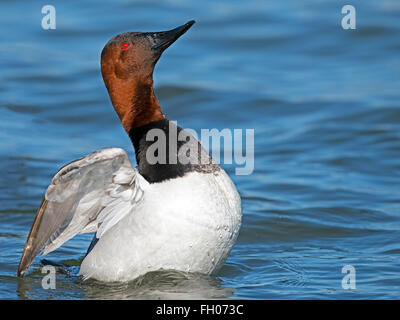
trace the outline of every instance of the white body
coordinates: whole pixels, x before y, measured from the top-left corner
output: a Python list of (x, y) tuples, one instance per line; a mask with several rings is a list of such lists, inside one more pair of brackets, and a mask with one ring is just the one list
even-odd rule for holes
[(241, 204), (240, 197), (234, 185), (223, 169), (215, 173), (202, 173), (192, 172), (187, 174), (183, 177), (147, 185), (144, 190), (144, 197), (140, 203), (136, 205), (134, 212), (126, 216), (103, 235), (92, 250), (83, 261), (79, 273), (86, 278), (93, 278), (104, 281), (125, 281), (133, 279), (148, 272), (163, 269), (169, 269), (210, 274), (216, 271), (222, 266), (234, 244), (238, 234), (241, 222)]
[(92, 278), (103, 281), (129, 281), (148, 272), (163, 269), (210, 274), (217, 271), (224, 263), (237, 238), (241, 222), (241, 200), (236, 188), (224, 170), (215, 166), (207, 172), (203, 170), (188, 172), (182, 177), (173, 178), (157, 183), (149, 183), (132, 165), (125, 151), (118, 148), (105, 148), (70, 163), (59, 170), (52, 180), (37, 213), (25, 246), (18, 271), (20, 275), (24, 273), (43, 247), (43, 255), (52, 252), (77, 234), (96, 232), (97, 242), (81, 264), (80, 273), (85, 279)]

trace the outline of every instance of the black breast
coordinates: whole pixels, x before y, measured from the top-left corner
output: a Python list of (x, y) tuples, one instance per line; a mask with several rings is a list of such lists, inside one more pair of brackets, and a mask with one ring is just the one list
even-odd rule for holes
[[(218, 171), (220, 168), (202, 147), (199, 141), (187, 132), (172, 122), (167, 119), (153, 122), (143, 126), (131, 129), (129, 135), (133, 143), (139, 172), (148, 182), (153, 183), (184, 176), (186, 173), (194, 171), (208, 173)], [(178, 154), (180, 152), (184, 151), (186, 156), (182, 161)], [(165, 138), (159, 139), (161, 132)], [(161, 146), (161, 143), (164, 147), (158, 148), (155, 146)], [(155, 156), (159, 161), (155, 163)], [(184, 141), (182, 137), (187, 137)], [(181, 134), (181, 139), (178, 138)]]

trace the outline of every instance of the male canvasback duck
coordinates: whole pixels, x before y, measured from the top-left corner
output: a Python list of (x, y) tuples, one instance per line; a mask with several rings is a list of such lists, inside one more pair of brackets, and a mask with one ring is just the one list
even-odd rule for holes
[[(40, 250), (44, 256), (56, 249), (77, 234), (96, 232), (78, 272), (85, 279), (92, 278), (102, 281), (129, 281), (148, 272), (164, 269), (213, 274), (223, 265), (236, 240), (241, 222), (241, 199), (232, 181), (222, 168), (214, 161), (193, 136), (165, 117), (155, 96), (153, 88), (153, 70), (163, 51), (191, 27), (195, 21), (189, 22), (170, 31), (158, 32), (130, 32), (117, 35), (106, 44), (101, 55), (101, 72), (112, 103), (134, 146), (138, 168), (133, 167), (125, 151), (118, 148), (102, 149), (69, 164), (60, 169), (52, 180), (37, 212), (26, 243), (18, 269), (18, 275), (22, 277)], [(149, 151), (154, 151), (155, 134), (165, 133), (164, 146), (153, 154), (166, 160), (154, 162)]]

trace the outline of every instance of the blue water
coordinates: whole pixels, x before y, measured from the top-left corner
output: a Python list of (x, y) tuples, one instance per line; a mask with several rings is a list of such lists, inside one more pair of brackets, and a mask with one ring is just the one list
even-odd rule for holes
[[(56, 30), (42, 30), (41, 25), (43, 2), (2, 0), (0, 7), (0, 299), (116, 299), (195, 298), (272, 299), (399, 299), (400, 278), (400, 4), (398, 0), (353, 0), (349, 2), (335, 0), (205, 1), (172, 0), (168, 1), (51, 1), (57, 11)], [(216, 277), (168, 272), (156, 272), (126, 284), (81, 280), (70, 270), (58, 270), (56, 290), (43, 290), (40, 259), (36, 259), (26, 276), (21, 279), (16, 277), (17, 266), (36, 210), (52, 177), (62, 165), (100, 148), (112, 146), (125, 148), (134, 162), (132, 146), (111, 105), (99, 71), (100, 52), (105, 43), (116, 34), (128, 31), (153, 31), (166, 30), (194, 19), (198, 22), (162, 56), (155, 71), (156, 93), (165, 113), (181, 126), (196, 129), (255, 129), (255, 171), (249, 176), (235, 176), (235, 165), (222, 165), (234, 180), (242, 197), (243, 225), (237, 242), (226, 264)], [(81, 235), (68, 242), (47, 258), (78, 267), (90, 241), (90, 235)], [(354, 4), (357, 14), (357, 30), (343, 30), (341, 26), (341, 7), (346, 4)], [(350, 264), (356, 269), (356, 290), (342, 289), (342, 268)]]

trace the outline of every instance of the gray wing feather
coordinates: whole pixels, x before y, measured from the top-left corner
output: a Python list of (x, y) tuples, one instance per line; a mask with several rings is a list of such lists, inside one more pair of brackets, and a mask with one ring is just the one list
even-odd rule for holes
[(118, 148), (107, 148), (95, 152), (85, 157), (68, 164), (57, 172), (47, 190), (44, 198), (38, 210), (27, 240), (18, 270), (18, 275), (22, 275), (30, 265), (36, 256), (44, 246), (43, 255), (54, 250), (79, 233), (97, 232), (96, 237), (99, 238), (113, 226), (128, 214), (134, 211), (136, 205), (142, 198), (147, 182), (132, 166), (125, 151)]

